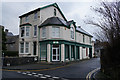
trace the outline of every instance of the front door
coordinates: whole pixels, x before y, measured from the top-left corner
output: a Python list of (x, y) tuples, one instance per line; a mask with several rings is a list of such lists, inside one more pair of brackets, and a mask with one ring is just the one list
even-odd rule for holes
[(59, 61), (59, 47), (57, 48), (52, 48), (52, 61)]

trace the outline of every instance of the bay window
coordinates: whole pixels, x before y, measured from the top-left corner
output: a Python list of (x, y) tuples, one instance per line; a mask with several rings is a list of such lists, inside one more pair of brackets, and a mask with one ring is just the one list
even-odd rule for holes
[(31, 27), (26, 27), (26, 36), (29, 36), (29, 33), (30, 29), (29, 28)]
[(60, 36), (60, 28), (58, 27), (52, 27), (52, 37), (55, 38), (59, 38)]
[(46, 27), (42, 27), (42, 37), (45, 38), (46, 36)]

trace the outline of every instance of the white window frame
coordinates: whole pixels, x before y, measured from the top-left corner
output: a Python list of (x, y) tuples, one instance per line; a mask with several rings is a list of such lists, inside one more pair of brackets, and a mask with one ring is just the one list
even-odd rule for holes
[[(37, 35), (37, 25), (34, 25), (34, 33), (33, 34), (35, 38)], [(36, 26), (36, 31), (35, 29)], [(35, 34), (36, 32), (36, 36)]]
[(46, 27), (42, 27), (42, 38), (45, 38), (46, 36)]
[(74, 30), (72, 26), (71, 29), (71, 39), (74, 39)]
[[(52, 37), (55, 38), (60, 38), (60, 27), (58, 27), (52, 26)], [(57, 29), (59, 29), (58, 33), (57, 31), (56, 28)], [(57, 34), (58, 34), (58, 35), (57, 36)]]
[(26, 35), (27, 38), (30, 34), (30, 27), (28, 26), (26, 26), (25, 30), (27, 31), (25, 33)]

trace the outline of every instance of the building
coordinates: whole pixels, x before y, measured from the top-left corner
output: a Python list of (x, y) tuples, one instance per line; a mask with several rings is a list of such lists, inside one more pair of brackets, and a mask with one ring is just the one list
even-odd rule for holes
[(7, 51), (17, 51), (18, 53), (19, 47), (19, 35), (13, 35), (13, 33), (11, 31), (10, 33), (8, 29), (5, 29), (6, 37), (7, 41), (6, 42)]
[(2, 30), (3, 26), (0, 25), (0, 57), (2, 57)]
[(92, 57), (92, 52), (93, 52), (91, 39), (92, 37), (92, 35), (91, 35), (80, 27), (81, 26), (76, 26), (74, 20), (68, 21), (67, 20), (60, 9), (56, 3), (54, 3), (34, 10), (20, 16), (19, 15), (20, 20), (19, 33), (20, 31), (19, 40), (19, 56), (22, 57), (29, 57), (33, 56), (38, 57), (39, 60), (41, 61), (45, 61), (49, 62), (58, 61), (63, 62), (68, 61), (85, 59), (91, 57)]

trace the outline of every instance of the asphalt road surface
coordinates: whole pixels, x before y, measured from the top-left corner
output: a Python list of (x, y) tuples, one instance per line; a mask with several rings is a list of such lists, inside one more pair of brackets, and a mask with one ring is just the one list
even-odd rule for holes
[(42, 70), (34, 71), (35, 70), (31, 71), (4, 71), (3, 69), (2, 74), (3, 80), (5, 79), (9, 80), (7, 79), (13, 79), (11, 80), (15, 79), (15, 80), (19, 79), (23, 80), (23, 79), (27, 80), (31, 79), (33, 80), (38, 79), (42, 80), (40, 79), (51, 80), (82, 80), (80, 79), (85, 80), (88, 73), (93, 70), (100, 67), (100, 59), (98, 58), (91, 58), (93, 59), (81, 61), (77, 63), (67, 66), (66, 66), (59, 68), (47, 70), (41, 71)]

